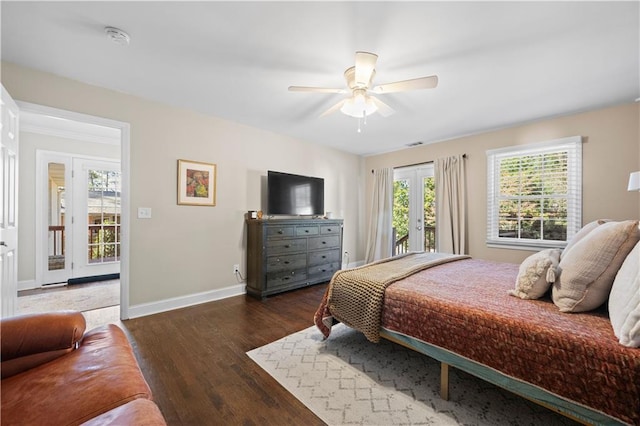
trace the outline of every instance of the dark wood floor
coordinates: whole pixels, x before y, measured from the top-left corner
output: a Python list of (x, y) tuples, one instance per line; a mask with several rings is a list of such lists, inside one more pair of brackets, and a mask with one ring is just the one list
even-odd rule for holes
[(313, 315), (321, 300), (327, 284), (322, 284), (270, 297), (262, 301), (246, 296), (239, 296), (196, 306), (145, 317), (124, 321), (124, 327), (130, 339), (144, 375), (152, 390), (154, 398), (170, 426), (177, 425), (323, 425), (324, 423), (247, 356), (246, 352), (313, 325)]

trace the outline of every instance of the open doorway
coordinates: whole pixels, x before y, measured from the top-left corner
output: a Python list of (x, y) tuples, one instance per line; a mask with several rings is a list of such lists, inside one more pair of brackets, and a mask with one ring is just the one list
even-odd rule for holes
[[(27, 298), (41, 300), (33, 305), (50, 300), (52, 309), (75, 309), (87, 312), (110, 308), (109, 320), (99, 322), (111, 322), (127, 318), (128, 293), (127, 242), (128, 228), (128, 174), (129, 128), (128, 124), (67, 111), (18, 102), (21, 116), (21, 154), (25, 154), (24, 162), (33, 164), (30, 176), (22, 180), (20, 190), (26, 201), (21, 200), (21, 239), (27, 240), (22, 257), (33, 260), (21, 262), (22, 269), (19, 274), (19, 294), (18, 313), (22, 313), (20, 307)], [(25, 182), (33, 181), (36, 189), (25, 187)], [(22, 177), (30, 171), (26, 170), (20, 172)], [(29, 248), (29, 240), (35, 241)]]

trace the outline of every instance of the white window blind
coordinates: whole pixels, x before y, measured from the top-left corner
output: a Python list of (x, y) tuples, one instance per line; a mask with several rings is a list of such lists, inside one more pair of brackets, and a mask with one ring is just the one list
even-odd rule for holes
[(541, 143), (487, 151), (488, 186), (487, 191), (487, 244), (528, 248), (563, 247), (570, 238), (579, 230), (581, 223), (582, 144), (580, 135)]

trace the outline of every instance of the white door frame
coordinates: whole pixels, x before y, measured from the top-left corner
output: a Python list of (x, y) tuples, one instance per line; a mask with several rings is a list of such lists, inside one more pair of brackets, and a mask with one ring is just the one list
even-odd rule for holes
[(129, 276), (130, 228), (130, 124), (125, 122), (59, 109), (26, 102), (17, 101), (18, 107), (22, 111), (63, 119), (112, 128), (119, 129), (121, 136), (120, 144), (121, 148), (121, 166), (122, 194), (121, 203), (122, 207), (121, 218), (121, 231), (123, 238), (121, 245), (120, 280), (120, 319), (129, 319)]

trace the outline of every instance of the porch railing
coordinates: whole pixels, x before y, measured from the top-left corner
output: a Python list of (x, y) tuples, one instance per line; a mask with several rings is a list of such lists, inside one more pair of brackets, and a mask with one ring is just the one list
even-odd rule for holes
[[(409, 250), (409, 235), (404, 235), (398, 238), (396, 229), (393, 227), (393, 239), (394, 243), (393, 250), (393, 256), (400, 254), (407, 253)], [(424, 226), (424, 251), (433, 252), (435, 251), (435, 226)]]
[(65, 253), (65, 226), (48, 226), (49, 233), (53, 233), (53, 241), (52, 252), (53, 250), (52, 256), (63, 256)]

